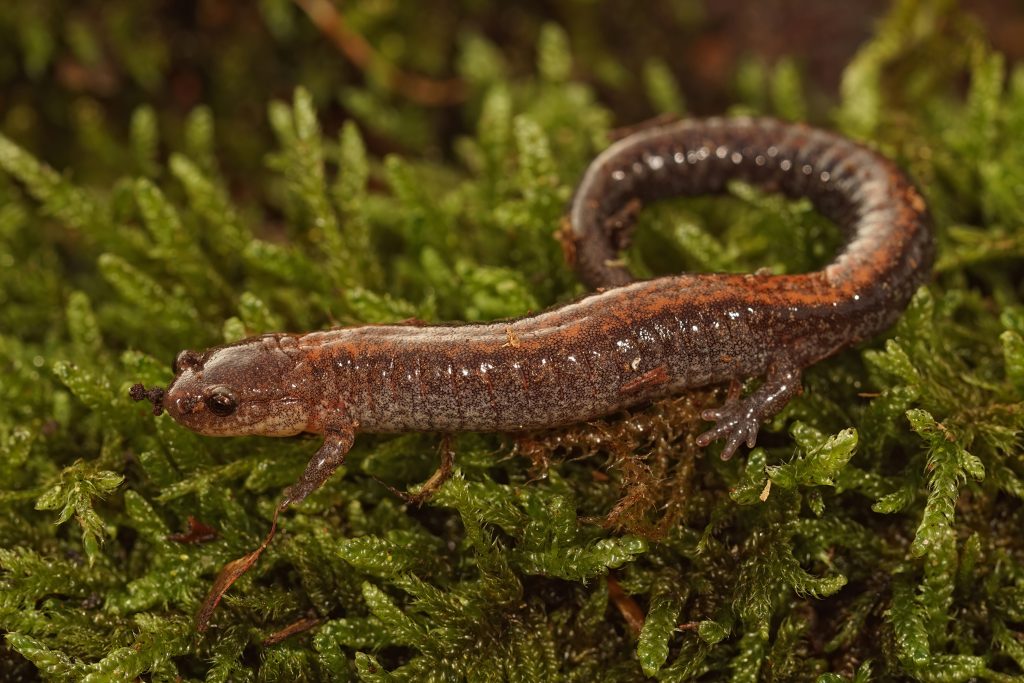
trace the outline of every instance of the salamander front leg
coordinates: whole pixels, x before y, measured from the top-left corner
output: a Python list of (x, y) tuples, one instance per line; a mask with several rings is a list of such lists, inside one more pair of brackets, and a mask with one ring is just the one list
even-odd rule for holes
[(695, 442), (703, 448), (719, 438), (726, 438), (726, 443), (721, 454), (722, 459), (729, 459), (743, 441), (749, 449), (755, 445), (760, 423), (776, 414), (794, 397), (802, 392), (801, 369), (789, 366), (771, 366), (764, 384), (744, 399), (731, 394), (722, 407), (718, 409), (705, 410), (701, 414), (702, 419), (715, 422), (716, 426), (698, 436)]
[(311, 459), (297, 482), (285, 490), (284, 497), (279, 506), (282, 510), (292, 504), (301, 502), (311, 493), (323, 485), (330, 476), (344, 463), (345, 457), (352, 446), (354, 441), (354, 430), (349, 427), (343, 428), (328, 428), (325, 432), (325, 441)]
[(220, 600), (233, 583), (252, 567), (269, 545), (276, 533), (279, 515), (291, 504), (300, 502), (311, 493), (319, 488), (342, 464), (354, 441), (354, 430), (350, 425), (342, 428), (327, 428), (324, 442), (310, 461), (298, 481), (286, 489), (284, 496), (274, 511), (270, 530), (260, 545), (253, 551), (225, 565), (220, 571), (196, 616), (196, 627), (199, 632), (205, 631)]

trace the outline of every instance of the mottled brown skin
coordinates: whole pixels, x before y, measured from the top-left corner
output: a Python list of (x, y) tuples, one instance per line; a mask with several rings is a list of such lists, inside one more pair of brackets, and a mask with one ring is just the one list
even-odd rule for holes
[[(614, 144), (591, 164), (572, 201), (566, 239), (581, 278), (591, 286), (611, 289), (539, 315), (484, 325), (365, 326), (302, 334), (269, 334), (199, 353), (182, 352), (176, 362), (175, 379), (159, 402), (179, 423), (202, 434), (283, 436), (306, 432), (323, 433), (326, 439), (299, 481), (287, 491), (284, 505), (300, 500), (324, 482), (342, 462), (357, 432), (452, 431), (520, 431), (583, 421), (694, 387), (763, 375), (764, 383), (747, 397), (732, 396), (721, 409), (703, 414), (717, 425), (697, 438), (700, 446), (724, 437), (723, 457), (729, 457), (743, 441), (753, 447), (759, 423), (778, 412), (800, 389), (800, 373), (805, 367), (891, 325), (930, 271), (933, 255), (927, 210), (921, 197), (898, 167), (874, 152), (829, 132), (763, 119), (716, 119), (681, 122), (640, 131)], [(847, 232), (847, 246), (821, 271), (797, 275), (686, 274), (636, 283), (615, 258), (641, 205), (664, 197), (722, 192), (733, 178), (794, 197), (806, 197)]]

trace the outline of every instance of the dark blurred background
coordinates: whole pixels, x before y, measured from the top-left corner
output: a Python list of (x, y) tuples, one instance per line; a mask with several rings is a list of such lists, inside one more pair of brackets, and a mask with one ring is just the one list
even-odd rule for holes
[[(513, 3), (502, 0), (432, 0), (414, 3), (395, 0), (181, 0), (141, 3), (130, 0), (42, 0), (4, 3), (0, 10), (0, 129), (57, 167), (80, 167), (85, 154), (92, 165), (103, 158), (103, 134), (123, 139), (136, 106), (152, 105), (171, 143), (186, 114), (199, 104), (210, 106), (217, 126), (220, 161), (234, 180), (258, 165), (270, 143), (265, 108), (273, 98), (287, 98), (300, 83), (312, 91), (329, 130), (347, 117), (360, 121), (372, 151), (444, 155), (453, 137), (473, 125), (472, 99), (490, 79), (527, 77), (535, 71), (537, 38), (545, 23), (563, 26), (574, 56), (573, 75), (591, 85), (599, 99), (611, 109), (615, 126), (656, 115), (660, 107), (644, 95), (651, 79), (675, 77), (689, 113), (710, 115), (752, 95), (743, 91), (783, 59), (801, 76), (810, 119), (826, 123), (845, 66), (884, 15), (915, 3), (816, 0), (537, 0)], [(1014, 61), (1024, 56), (1024, 4), (1018, 0), (965, 0), (959, 6), (974, 17), (995, 46)], [(388, 85), (388, 68), (443, 84), (452, 77), (468, 83), (469, 102), (424, 106)], [(369, 61), (358, 66), (332, 39), (340, 22), (349, 48), (368, 50)], [(937, 11), (953, 2), (932, 2)], [(88, 173), (102, 177), (102, 164)]]

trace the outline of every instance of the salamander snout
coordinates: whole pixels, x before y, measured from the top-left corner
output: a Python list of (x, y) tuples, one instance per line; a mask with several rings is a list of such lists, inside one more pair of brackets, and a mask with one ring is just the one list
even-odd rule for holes
[(238, 410), (239, 402), (234, 391), (228, 386), (221, 384), (210, 384), (204, 381), (204, 356), (192, 350), (183, 350), (176, 357), (171, 367), (176, 377), (166, 395), (166, 407), (174, 419), (184, 422), (183, 417), (200, 415), (204, 410), (217, 417), (229, 417)]
[(271, 436), (293, 435), (306, 430), (309, 423), (309, 411), (300, 391), (295, 361), (282, 351), (274, 336), (268, 335), (201, 352), (187, 350), (179, 352), (172, 366), (175, 376), (169, 387), (157, 396), (141, 387), (133, 393), (157, 403), (176, 421), (197, 433), (212, 436), (264, 435)]

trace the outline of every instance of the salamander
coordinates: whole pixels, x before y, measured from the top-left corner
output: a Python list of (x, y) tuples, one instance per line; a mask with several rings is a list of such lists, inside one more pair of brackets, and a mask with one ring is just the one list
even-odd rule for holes
[[(209, 436), (322, 434), (325, 439), (297, 482), (286, 490), (282, 508), (308, 496), (341, 465), (357, 433), (485, 431), (518, 432), (585, 421), (692, 388), (761, 376), (762, 384), (744, 397), (733, 391), (722, 407), (701, 414), (714, 425), (695, 439), (700, 447), (723, 438), (722, 458), (729, 458), (742, 443), (753, 448), (760, 423), (776, 414), (800, 390), (803, 369), (890, 326), (929, 275), (934, 255), (928, 210), (921, 195), (896, 164), (864, 146), (825, 130), (763, 118), (682, 120), (641, 130), (612, 144), (586, 169), (569, 208), (563, 240), (580, 279), (598, 292), (537, 315), (486, 324), (358, 326), (299, 334), (267, 334), (200, 352), (184, 350), (174, 360), (174, 380), (166, 391), (134, 385), (132, 397), (150, 400), (190, 430)], [(723, 193), (730, 180), (741, 180), (769, 192), (805, 198), (846, 233), (845, 247), (822, 270), (800, 274), (681, 274), (637, 282), (618, 257), (641, 207), (668, 197)]]

